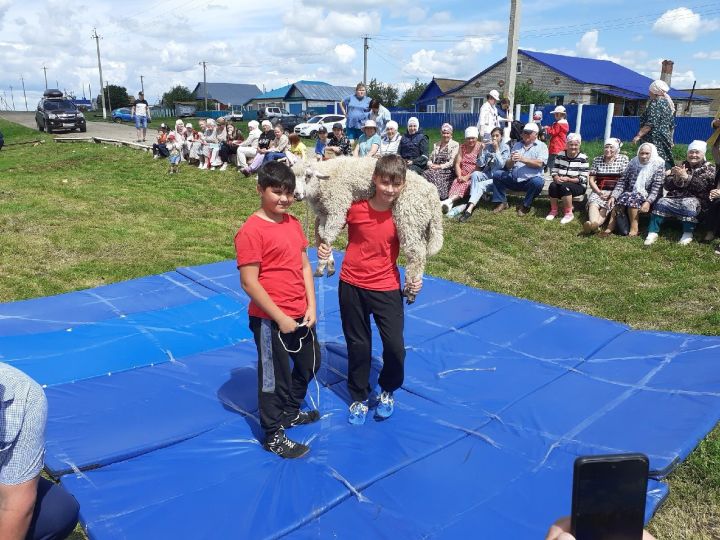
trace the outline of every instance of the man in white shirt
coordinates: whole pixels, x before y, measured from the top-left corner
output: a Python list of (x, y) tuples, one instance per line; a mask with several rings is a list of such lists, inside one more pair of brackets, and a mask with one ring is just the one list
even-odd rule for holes
[(477, 126), (479, 133), (479, 139), (486, 142), (489, 142), (491, 138), (491, 133), (494, 128), (499, 126), (499, 119), (496, 105), (500, 97), (497, 90), (492, 90), (487, 94), (485, 103), (481, 107)]
[(150, 111), (148, 103), (144, 98), (144, 93), (139, 91), (138, 98), (134, 103), (130, 114), (135, 118), (135, 124), (137, 132), (137, 142), (145, 142), (146, 138), (147, 123), (150, 121)]

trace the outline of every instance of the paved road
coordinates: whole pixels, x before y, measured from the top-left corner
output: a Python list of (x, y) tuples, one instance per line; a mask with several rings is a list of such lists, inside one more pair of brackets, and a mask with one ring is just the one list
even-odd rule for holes
[[(136, 131), (133, 125), (88, 121), (87, 124), (87, 133), (81, 133), (76, 131), (68, 132), (55, 132), (51, 135), (55, 137), (82, 137), (86, 136), (113, 139), (130, 142), (136, 142)], [(14, 112), (2, 111), (0, 115), (4, 119), (33, 129), (37, 129), (34, 112)], [(151, 128), (148, 131), (147, 144), (150, 145), (155, 141), (155, 129)]]

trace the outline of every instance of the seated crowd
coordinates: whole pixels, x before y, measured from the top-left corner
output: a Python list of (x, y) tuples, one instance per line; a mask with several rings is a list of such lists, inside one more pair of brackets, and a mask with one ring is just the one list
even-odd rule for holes
[[(272, 125), (270, 121), (249, 121), (247, 138), (233, 125), (222, 120), (200, 120), (198, 130), (178, 119), (172, 132), (162, 125), (153, 149), (156, 158), (169, 157), (172, 165), (182, 159), (205, 170), (225, 170), (231, 162), (247, 177), (269, 161), (282, 160), (291, 165), (298, 160), (326, 160), (341, 156), (370, 157), (399, 154), (410, 168), (436, 187), (446, 216), (464, 222), (470, 220), (484, 195), (492, 200), (494, 214), (508, 209), (507, 191), (524, 193), (523, 199), (517, 208), (517, 215), (526, 216), (546, 184), (546, 171), (549, 176), (547, 189), (550, 205), (547, 222), (559, 217), (560, 224), (565, 225), (574, 219), (574, 200), (587, 196), (587, 219), (581, 224), (585, 234), (638, 236), (640, 214), (650, 214), (646, 246), (655, 243), (665, 218), (674, 218), (683, 223), (680, 244), (691, 243), (696, 225), (703, 221), (706, 230), (703, 240), (709, 242), (720, 236), (720, 179), (715, 165), (705, 159), (707, 143), (695, 140), (688, 148), (687, 159), (679, 166), (659, 154), (659, 150), (642, 129), (633, 142), (638, 142), (637, 155), (631, 159), (621, 152), (622, 142), (615, 138), (606, 139), (603, 154), (590, 161), (581, 150), (582, 140), (579, 133), (570, 133), (564, 107), (558, 105), (552, 112), (554, 124), (542, 126), (542, 113), (534, 115), (529, 123), (509, 129), (513, 123), (507, 100), (499, 101), (497, 90), (488, 94), (477, 126), (465, 128), (463, 143), (453, 140), (453, 126), (448, 123), (441, 125), (440, 140), (431, 145), (416, 116), (408, 119), (404, 134), (378, 100), (369, 100), (364, 110), (360, 99), (345, 103), (350, 127), (345, 130), (340, 122), (333, 124), (331, 134), (324, 125), (319, 128), (312, 155), (296, 133), (286, 134), (282, 124)], [(654, 82), (650, 92), (662, 105), (671, 100), (657, 88)], [(712, 126), (720, 131), (720, 123), (716, 119)], [(720, 244), (714, 251), (720, 255)]]

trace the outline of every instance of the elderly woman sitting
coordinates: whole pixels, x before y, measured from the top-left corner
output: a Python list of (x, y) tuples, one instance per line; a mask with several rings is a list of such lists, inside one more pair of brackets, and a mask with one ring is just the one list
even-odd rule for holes
[(574, 219), (573, 210), (573, 197), (582, 195), (586, 192), (589, 166), (587, 156), (580, 152), (581, 138), (580, 133), (572, 133), (567, 135), (566, 148), (556, 155), (551, 171), (552, 181), (548, 188), (550, 203), (550, 211), (546, 217), (548, 221), (554, 220), (558, 213), (558, 200), (562, 198), (564, 215), (559, 223), (565, 225)]
[[(248, 128), (249, 130), (247, 138), (238, 145), (236, 158), (238, 170), (241, 170), (248, 166), (247, 159), (252, 158), (256, 157), (257, 151), (258, 141), (262, 132), (259, 127), (260, 125), (257, 120), (251, 120), (248, 124)], [(267, 125), (271, 126), (269, 120)]]
[(429, 162), (427, 170), (422, 175), (437, 188), (440, 199), (443, 200), (447, 198), (449, 190), (455, 176), (455, 159), (459, 150), (459, 143), (452, 139), (453, 127), (448, 123), (444, 123), (441, 128), (441, 137), (440, 141), (434, 144), (433, 149), (429, 157)]
[(364, 132), (359, 136), (358, 142), (353, 151), (353, 155), (356, 157), (370, 157), (375, 156), (380, 147), (381, 140), (377, 132), (376, 121), (369, 119), (364, 122), (362, 130)]
[(385, 133), (381, 138), (380, 148), (375, 157), (379, 157), (390, 154), (396, 154), (398, 153), (401, 136), (398, 131), (398, 123), (390, 119), (385, 126)]
[(704, 159), (707, 145), (704, 141), (695, 140), (688, 146), (687, 159), (679, 166), (673, 166), (667, 174), (664, 183), (666, 194), (655, 203), (648, 228), (648, 234), (645, 241), (645, 245), (651, 245), (656, 242), (661, 225), (665, 218), (672, 217), (682, 221), (683, 233), (679, 241), (680, 245), (686, 245), (693, 241), (693, 232), (698, 221), (698, 217), (702, 211), (706, 211), (710, 206), (710, 192), (715, 186), (715, 166)]
[(496, 127), (491, 132), (491, 138), (490, 142), (486, 143), (476, 162), (477, 170), (471, 174), (470, 198), (466, 207), (462, 208), (462, 212), (457, 220), (460, 222), (466, 222), (471, 216), (481, 198), (487, 191), (491, 190), (493, 182), (492, 177), (495, 172), (503, 169), (510, 156), (510, 150), (509, 145), (501, 141), (504, 134), (502, 128)]
[(398, 153), (405, 160), (408, 167), (417, 173), (422, 175), (427, 167), (429, 142), (427, 136), (420, 130), (419, 121), (416, 117), (412, 117), (408, 120), (407, 127), (407, 131), (402, 137), (400, 141)]
[(483, 145), (478, 139), (479, 133), (477, 127), (471, 126), (465, 129), (465, 141), (460, 147), (454, 163), (455, 173), (455, 179), (450, 188), (447, 198), (441, 202), (442, 211), (450, 217), (453, 217), (462, 210), (460, 209), (450, 212), (456, 202), (463, 198), (468, 194), (471, 183), (471, 175), (476, 169), (478, 157), (483, 149)]
[(619, 214), (627, 212), (629, 223), (629, 236), (637, 236), (639, 212), (648, 213), (652, 205), (658, 197), (662, 188), (664, 177), (664, 160), (658, 156), (657, 150), (652, 143), (644, 143), (638, 149), (637, 156), (632, 159), (622, 178), (616, 186), (608, 200), (608, 206), (613, 207), (607, 227), (600, 236), (609, 236), (615, 227)]
[(603, 154), (594, 158), (590, 167), (589, 180), (589, 185), (592, 191), (589, 196), (587, 204), (588, 220), (583, 223), (583, 230), (585, 234), (591, 234), (595, 232), (605, 223), (609, 209), (606, 203), (615, 187), (627, 168), (629, 160), (626, 155), (618, 153), (623, 143), (617, 138), (610, 138), (605, 141)]

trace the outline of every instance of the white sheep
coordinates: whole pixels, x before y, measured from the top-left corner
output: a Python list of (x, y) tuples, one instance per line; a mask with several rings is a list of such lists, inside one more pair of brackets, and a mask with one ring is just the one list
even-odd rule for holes
[[(308, 165), (303, 175), (296, 169), (296, 197), (306, 199), (316, 216), (316, 240), (331, 246), (345, 225), (347, 212), (353, 202), (371, 198), (375, 190), (372, 178), (377, 160), (373, 158), (343, 157)], [(399, 238), (400, 248), (407, 258), (405, 295), (409, 304), (415, 300), (415, 294), (409, 292), (407, 283), (423, 275), (427, 258), (439, 252), (443, 243), (443, 222), (439, 196), (435, 187), (413, 171), (407, 170), (406, 185), (393, 205), (392, 211)], [(315, 275), (322, 276), (327, 266), (328, 277), (334, 273), (334, 260), (332, 256), (326, 261), (319, 261)]]

